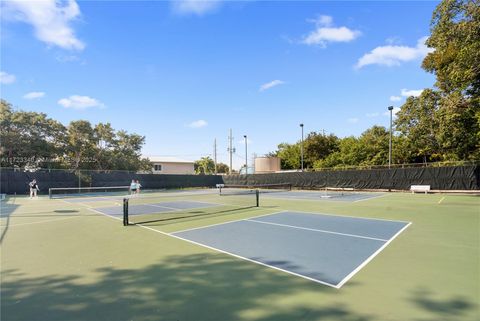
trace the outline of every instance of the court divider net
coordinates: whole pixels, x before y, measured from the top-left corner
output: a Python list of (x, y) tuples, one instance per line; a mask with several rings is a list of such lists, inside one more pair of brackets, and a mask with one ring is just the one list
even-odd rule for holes
[(152, 225), (166, 225), (169, 221), (198, 219), (218, 216), (239, 214), (249, 209), (259, 207), (260, 203), (259, 191), (255, 190), (243, 191), (235, 193), (221, 194), (215, 189), (202, 190), (168, 191), (143, 195), (134, 195), (128, 196), (123, 199), (123, 225), (145, 224)]
[(117, 196), (128, 195), (130, 190), (130, 186), (112, 186), (108, 187), (83, 187), (61, 188), (49, 188), (49, 198), (59, 198), (80, 197), (113, 196)]

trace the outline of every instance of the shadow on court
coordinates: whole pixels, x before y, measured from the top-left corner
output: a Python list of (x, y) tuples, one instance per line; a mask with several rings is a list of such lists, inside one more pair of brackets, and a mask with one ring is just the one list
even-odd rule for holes
[[(258, 270), (258, 266), (212, 254), (196, 254), (188, 256), (171, 256), (164, 262), (137, 270), (106, 268), (98, 269), (99, 278), (92, 283), (83, 282), (78, 275), (51, 276), (35, 278), (27, 277), (13, 270), (4, 271), (6, 281), (2, 285), (2, 315), (12, 321), (19, 320), (176, 320), (193, 320), (200, 321), (252, 319), (266, 321), (316, 320), (326, 318), (330, 320), (354, 321), (367, 321), (372, 319), (365, 315), (358, 315), (341, 305), (324, 307), (319, 303), (315, 304), (299, 303), (294, 307), (279, 309), (278, 305), (270, 305), (277, 296), (312, 290), (333, 294), (337, 290), (312, 284), (299, 279)], [(242, 314), (252, 314), (243, 319)]]
[[(433, 293), (425, 289), (418, 289), (413, 294), (411, 300), (414, 303), (423, 310), (430, 312), (433, 316), (428, 319), (420, 319), (424, 321), (439, 321), (462, 320), (467, 320), (463, 318), (464, 311), (479, 307), (472, 302), (469, 302), (467, 298), (459, 296), (446, 299), (437, 299)], [(480, 317), (479, 313), (478, 317)]]
[[(12, 321), (23, 320), (146, 320), (209, 320), (248, 320), (271, 321), (311, 320), (368, 321), (379, 320), (373, 315), (358, 314), (345, 304), (326, 305), (321, 302), (300, 300), (286, 306), (277, 303), (277, 299), (287, 295), (292, 297), (310, 290), (330, 296), (336, 295), (338, 290), (310, 283), (300, 279), (259, 270), (257, 266), (212, 254), (196, 254), (187, 256), (170, 256), (163, 262), (140, 269), (126, 269), (104, 268), (96, 270), (98, 277), (92, 282), (85, 282), (80, 275), (53, 275), (36, 278), (28, 277), (14, 270), (3, 271), (5, 280), (2, 285), (2, 316)], [(435, 300), (426, 291), (413, 293), (413, 304), (431, 315), (433, 320), (461, 320), (464, 313), (473, 308), (474, 304), (463, 298), (455, 298), (444, 300)], [(354, 287), (357, 283), (351, 283), (348, 287)]]
[(77, 213), (80, 211), (76, 210), (54, 210), (55, 213), (63, 213), (61, 214), (70, 213)]

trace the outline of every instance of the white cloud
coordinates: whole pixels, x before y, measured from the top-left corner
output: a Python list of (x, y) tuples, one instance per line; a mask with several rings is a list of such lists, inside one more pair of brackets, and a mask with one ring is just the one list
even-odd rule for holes
[(405, 97), (409, 97), (411, 96), (416, 97), (420, 96), (423, 91), (423, 89), (417, 90), (412, 90), (402, 89), (401, 91), (401, 95)]
[(221, 1), (217, 0), (204, 1), (200, 0), (172, 0), (171, 3), (172, 8), (175, 13), (182, 15), (187, 15), (192, 14), (200, 16), (214, 11), (221, 6)]
[(333, 18), (330, 16), (324, 15), (322, 15), (316, 20), (313, 21), (319, 25), (323, 26), (327, 26), (327, 27), (332, 25), (333, 23)]
[(81, 60), (78, 56), (74, 55), (68, 55), (58, 54), (60, 55), (56, 55), (55, 59), (60, 62), (63, 63), (73, 62), (77, 62)]
[(401, 101), (402, 98), (399, 96), (390, 96), (390, 101), (395, 102)]
[(399, 44), (402, 42), (400, 37), (396, 36), (392, 36), (394, 37), (390, 37), (386, 39), (386, 43), (390, 45), (394, 45)]
[(368, 113), (367, 112), (366, 117), (371, 118), (378, 117), (380, 114), (377, 112), (373, 113)]
[(259, 91), (261, 92), (279, 85), (285, 84), (285, 82), (280, 80), (273, 80), (273, 81), (266, 83), (260, 86)]
[(6, 73), (8, 72), (0, 71), (0, 83), (3, 84), (10, 84), (16, 81), (16, 79), (15, 75), (10, 74)]
[(312, 21), (316, 24), (316, 29), (312, 31), (306, 36), (300, 42), (307, 45), (318, 45), (324, 47), (330, 42), (349, 42), (357, 38), (361, 34), (360, 31), (350, 29), (344, 26), (340, 27), (332, 27), (333, 21), (332, 17), (323, 15), (317, 19)]
[(70, 25), (71, 21), (80, 16), (80, 10), (78, 5), (75, 0), (61, 1), (51, 0), (33, 1), (11, 0), (4, 2), (9, 14), (13, 15), (13, 19), (22, 21), (31, 25), (34, 27), (35, 35), (38, 39), (50, 45), (57, 46), (64, 49), (73, 50), (82, 50), (86, 46), (83, 42), (76, 38), (74, 31)]
[(416, 47), (390, 45), (377, 47), (370, 52), (362, 56), (358, 61), (355, 67), (357, 68), (361, 68), (368, 65), (374, 64), (388, 66), (399, 66), (401, 63), (423, 58), (434, 49), (428, 48), (425, 43), (428, 37), (423, 37), (418, 40)]
[(79, 110), (83, 110), (94, 107), (103, 108), (105, 107), (105, 105), (96, 99), (86, 96), (73, 95), (69, 97), (58, 100), (58, 104), (66, 108), (69, 108)]
[(45, 96), (45, 93), (43, 92), (31, 92), (26, 94), (22, 97), (25, 99), (27, 99), (29, 100), (41, 98)]
[(188, 123), (188, 127), (193, 128), (201, 128), (206, 126), (209, 124), (204, 120), (198, 120), (194, 121), (189, 124)]
[(359, 119), (357, 118), (349, 118), (348, 117), (347, 122), (353, 124), (358, 123)]

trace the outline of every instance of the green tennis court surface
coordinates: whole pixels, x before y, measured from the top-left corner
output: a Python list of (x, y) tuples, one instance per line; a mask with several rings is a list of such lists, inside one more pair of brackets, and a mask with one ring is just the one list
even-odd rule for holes
[[(255, 207), (252, 195), (221, 196), (216, 193), (183, 191), (178, 192), (144, 194), (130, 200), (130, 205), (148, 211), (131, 217), (132, 223), (142, 223), (125, 227), (121, 223), (121, 197), (75, 198), (74, 202), (61, 199), (9, 197), (1, 203), (1, 284), (2, 320), (348, 320), (478, 320), (480, 295), (479, 262), (480, 240), (480, 197), (456, 195), (386, 194), (382, 196), (364, 199), (360, 202), (288, 198), (261, 196), (260, 207)], [(261, 221), (276, 219), (270, 223), (300, 226), (305, 213), (325, 213), (339, 217), (378, 219), (413, 223), (339, 289), (335, 288), (173, 237), (173, 233), (184, 236), (187, 230), (216, 231), (208, 226), (236, 226), (238, 222), (264, 217)], [(260, 241), (247, 240), (222, 228), (223, 237), (232, 247), (258, 243), (258, 249), (264, 249)], [(357, 234), (357, 224), (346, 226), (338, 218), (335, 223), (342, 233)], [(302, 227), (320, 230), (328, 228), (324, 220), (315, 220), (316, 226)], [(266, 215), (288, 211), (288, 223), (282, 217)], [(267, 232), (248, 230), (261, 240)], [(289, 254), (293, 263), (300, 253)], [(323, 246), (307, 245), (320, 251)], [(214, 232), (206, 237), (219, 237)], [(320, 280), (327, 276), (317, 275)]]

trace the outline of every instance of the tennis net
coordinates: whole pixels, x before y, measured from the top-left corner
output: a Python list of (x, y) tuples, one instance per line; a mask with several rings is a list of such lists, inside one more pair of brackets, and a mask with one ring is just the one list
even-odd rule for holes
[(123, 225), (139, 224), (154, 225), (164, 225), (173, 220), (188, 220), (215, 217), (216, 216), (240, 214), (249, 209), (255, 208), (259, 206), (259, 193), (256, 191), (245, 193), (245, 192), (226, 195), (221, 195), (214, 190), (210, 190), (167, 192), (163, 192), (147, 195), (134, 195), (123, 198)]
[(261, 193), (283, 192), (292, 190), (292, 184), (288, 183), (277, 183), (273, 184), (256, 184), (242, 185), (220, 184), (216, 186), (219, 190), (220, 194), (224, 193), (225, 194), (231, 193), (235, 194), (235, 192), (240, 193), (243, 191), (252, 191), (257, 190)]
[(49, 188), (49, 198), (59, 198), (80, 197), (111, 196), (128, 195), (130, 188), (129, 186), (114, 186), (112, 187), (85, 187), (63, 188)]
[(355, 194), (357, 192), (354, 187), (325, 187), (323, 190), (322, 198), (337, 198)]

